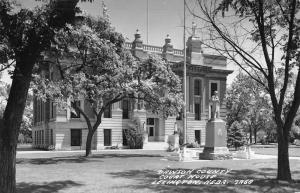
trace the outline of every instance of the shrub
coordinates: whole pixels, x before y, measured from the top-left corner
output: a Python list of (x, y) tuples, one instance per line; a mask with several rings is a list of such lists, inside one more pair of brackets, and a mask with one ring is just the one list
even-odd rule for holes
[(143, 133), (139, 125), (137, 124), (135, 124), (135, 126), (130, 128), (126, 130), (125, 129), (125, 134), (127, 141), (127, 143), (130, 149), (142, 149), (143, 147), (143, 142), (144, 138)]
[(228, 134), (227, 141), (227, 145), (230, 147), (235, 147), (235, 149), (237, 149), (245, 144), (246, 144), (246, 135), (244, 131), (243, 130), (243, 124), (236, 121), (228, 128), (227, 136)]
[(300, 139), (296, 139), (294, 142), (294, 143), (296, 146), (300, 146)]
[(257, 138), (258, 142), (264, 145), (265, 144), (267, 144), (267, 137), (266, 132), (261, 130), (262, 131), (258, 131), (257, 134)]
[(187, 148), (198, 148), (201, 146), (196, 142), (192, 142), (194, 143), (189, 143), (187, 144)]
[(45, 147), (45, 150), (51, 151), (55, 150), (55, 146), (53, 145), (49, 145)]

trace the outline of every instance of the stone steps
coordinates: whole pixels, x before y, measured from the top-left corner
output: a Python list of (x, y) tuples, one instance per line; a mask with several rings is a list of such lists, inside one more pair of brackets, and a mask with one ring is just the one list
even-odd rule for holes
[(150, 150), (167, 150), (169, 146), (168, 143), (164, 142), (147, 142), (149, 143), (144, 143), (143, 148), (143, 149)]

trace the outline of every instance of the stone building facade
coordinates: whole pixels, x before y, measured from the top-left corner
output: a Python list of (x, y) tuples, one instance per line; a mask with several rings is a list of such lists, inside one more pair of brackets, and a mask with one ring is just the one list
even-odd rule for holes
[[(201, 145), (205, 145), (205, 129), (207, 121), (210, 117), (209, 106), (209, 101), (214, 91), (218, 91), (221, 104), (221, 118), (225, 118), (226, 110), (224, 101), (226, 90), (226, 83), (227, 75), (233, 72), (227, 69), (226, 58), (222, 56), (205, 54), (202, 49), (200, 40), (194, 33), (187, 41), (186, 45), (187, 47), (187, 140), (189, 143), (196, 142)], [(160, 115), (151, 113), (137, 105), (132, 105), (133, 101), (127, 100), (113, 104), (104, 114), (102, 122), (94, 136), (92, 144), (92, 149), (102, 149), (113, 146), (123, 147), (127, 145), (124, 135), (124, 130), (128, 129), (137, 119), (145, 129), (144, 149), (167, 149), (169, 137), (174, 134), (175, 127), (182, 130), (182, 121), (181, 116), (164, 118)], [(72, 150), (85, 149), (86, 138), (88, 131), (84, 118), (77, 115), (68, 110), (58, 110), (54, 104), (50, 101), (43, 102), (34, 96), (34, 126), (32, 130), (33, 142), (33, 147), (46, 147), (50, 145), (54, 146), (56, 150)], [(159, 55), (166, 60), (170, 62), (175, 73), (182, 77), (183, 75), (183, 50), (173, 48), (170, 37), (166, 37), (164, 45), (161, 47), (146, 45), (141, 41), (141, 34), (135, 33), (135, 40), (131, 43), (125, 43), (126, 48), (131, 51), (134, 56), (140, 58), (146, 58), (149, 53), (154, 53)], [(91, 109), (84, 99), (77, 101), (87, 114), (92, 117)], [(56, 74), (54, 68), (46, 65), (45, 70), (51, 78), (55, 78)]]

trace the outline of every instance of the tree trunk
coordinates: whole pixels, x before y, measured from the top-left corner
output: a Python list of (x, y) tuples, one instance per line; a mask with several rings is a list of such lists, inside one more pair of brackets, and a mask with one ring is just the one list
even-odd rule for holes
[[(285, 132), (287, 128), (282, 128), (284, 129), (279, 132), (278, 134), (278, 162), (277, 179), (279, 180), (290, 181), (291, 179), (291, 175), (289, 161), (289, 153), (288, 149), (289, 147), (288, 132)], [(283, 135), (279, 135), (280, 132)], [(280, 127), (278, 130), (281, 129)]]
[[(15, 167), (16, 151), (16, 145), (17, 143), (15, 141), (15, 145), (11, 144), (12, 143), (7, 142), (7, 139), (3, 140), (4, 137), (5, 139), (5, 135), (8, 136), (10, 135), (3, 133), (5, 132), (1, 132), (0, 147), (0, 193), (13, 193), (16, 191), (15, 188), (16, 181), (15, 180), (15, 175), (16, 171)], [(1, 121), (2, 123), (0, 127), (1, 127), (2, 130), (4, 128), (3, 121), (2, 119)]]
[(85, 156), (87, 157), (91, 155), (92, 154), (91, 150), (92, 146), (92, 139), (95, 131), (92, 129), (88, 129), (88, 133), (86, 143), (86, 154)]
[(30, 83), (32, 70), (34, 62), (32, 59), (34, 56), (31, 56), (32, 58), (24, 58), (24, 57), (17, 61), (11, 88), (7, 105), (3, 115), (0, 125), (0, 193), (15, 193), (16, 189), (15, 187), (16, 183), (15, 176), (16, 170), (15, 166), (16, 162), (16, 151), (18, 135), (20, 126), (22, 119), (23, 114), (26, 103), (27, 95)]
[(257, 132), (255, 127), (254, 129), (254, 142), (256, 145), (257, 141)]
[(249, 130), (251, 131), (249, 131), (250, 133), (250, 144), (252, 144), (252, 128), (251, 126)]

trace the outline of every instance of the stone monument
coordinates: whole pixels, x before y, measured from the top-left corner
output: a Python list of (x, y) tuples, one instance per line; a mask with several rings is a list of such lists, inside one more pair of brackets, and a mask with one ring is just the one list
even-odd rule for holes
[(210, 120), (208, 122), (206, 128), (206, 137), (205, 146), (203, 152), (199, 154), (199, 158), (202, 159), (214, 160), (227, 159), (232, 159), (232, 155), (229, 151), (227, 147), (227, 132), (225, 126), (225, 122), (221, 119), (220, 118), (220, 102), (217, 91), (215, 91), (213, 96), (211, 98), (209, 105), (210, 110), (211, 114)]

